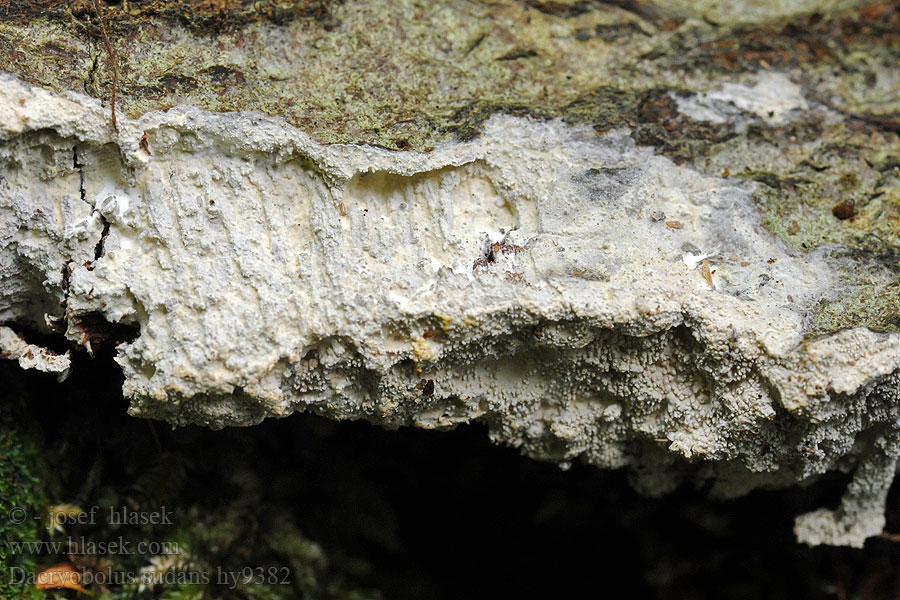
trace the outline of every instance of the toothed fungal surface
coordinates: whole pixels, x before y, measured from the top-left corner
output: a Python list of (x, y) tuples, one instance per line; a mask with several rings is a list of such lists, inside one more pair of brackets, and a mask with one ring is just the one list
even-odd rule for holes
[[(448, 428), (475, 420), (488, 424), (492, 438), (539, 459), (629, 469), (638, 488), (651, 495), (670, 491), (685, 478), (714, 480), (713, 493), (735, 497), (756, 488), (806, 483), (829, 471), (854, 472), (840, 508), (799, 517), (796, 532), (801, 542), (858, 545), (884, 528), (883, 504), (896, 470), (900, 408), (900, 334), (854, 326), (812, 338), (817, 307), (850, 288), (844, 275), (862, 260), (827, 244), (800, 252), (763, 226), (755, 181), (708, 175), (636, 144), (628, 128), (598, 133), (591, 127), (496, 114), (472, 142), (444, 142), (429, 152), (397, 152), (364, 145), (322, 145), (282, 119), (251, 113), (213, 113), (186, 106), (119, 120), (116, 134), (100, 101), (71, 92), (52, 92), (2, 74), (0, 88), (0, 321), (31, 330), (56, 331), (87, 350), (114, 344), (132, 414), (181, 425), (236, 426), (306, 410), (335, 419), (364, 419), (388, 427)], [(766, 75), (749, 84), (680, 100), (683, 112), (714, 123), (725, 103), (736, 113), (724, 119), (785, 123), (810, 106), (788, 77)], [(2, 327), (0, 344), (25, 367), (55, 369), (21, 360), (31, 346), (12, 329)], [(844, 117), (819, 105), (824, 123), (841, 123)]]

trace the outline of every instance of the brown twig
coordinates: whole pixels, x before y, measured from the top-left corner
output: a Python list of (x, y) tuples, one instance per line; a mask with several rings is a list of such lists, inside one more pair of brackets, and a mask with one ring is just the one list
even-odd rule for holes
[(878, 537), (893, 542), (900, 542), (900, 534), (884, 532), (881, 532)]
[(95, 11), (98, 17), (104, 42), (108, 56), (109, 62), (112, 66), (113, 72), (112, 94), (111, 101), (111, 120), (114, 131), (118, 133), (116, 117), (116, 97), (118, 77), (118, 61), (109, 38), (104, 18), (100, 10), (97, 0), (92, 0)]
[(162, 454), (163, 451), (160, 439), (157, 433), (152, 421), (148, 420), (145, 422), (147, 423), (156, 447), (158, 453)]

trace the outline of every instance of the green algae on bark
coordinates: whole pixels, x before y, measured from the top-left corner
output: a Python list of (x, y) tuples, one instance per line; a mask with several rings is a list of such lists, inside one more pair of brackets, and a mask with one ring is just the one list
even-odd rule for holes
[(871, 286), (861, 286), (836, 299), (823, 301), (814, 314), (806, 333), (807, 338), (811, 339), (843, 329), (859, 326), (865, 326), (877, 331), (900, 333), (900, 283), (896, 282)]
[[(780, 3), (755, 1), (730, 24), (719, 4), (611, 3), (509, 1), (490, 4), (464, 0), (433, 4), (408, 0), (386, 4), (381, 0), (348, 3), (308, 2), (158, 2), (107, 4), (101, 9), (119, 59), (119, 111), (130, 116), (179, 104), (191, 104), (214, 111), (255, 111), (283, 117), (323, 142), (367, 143), (389, 148), (424, 150), (460, 134), (469, 136), (482, 118), (496, 112), (513, 112), (597, 124), (600, 129), (636, 122), (634, 97), (655, 89), (702, 91), (715, 86), (717, 76), (743, 77), (763, 68), (798, 69), (826, 95), (843, 94), (843, 108), (892, 124), (900, 101), (888, 94), (899, 73), (900, 1), (859, 8), (857, 2), (833, 2), (813, 8), (802, 4), (788, 14)], [(99, 31), (99, 21), (89, 2), (66, 3), (55, 0), (33, 0), (0, 6), (0, 53), (6, 69), (29, 81), (52, 89), (85, 91), (108, 102), (113, 81)], [(741, 22), (752, 14), (756, 22)]]

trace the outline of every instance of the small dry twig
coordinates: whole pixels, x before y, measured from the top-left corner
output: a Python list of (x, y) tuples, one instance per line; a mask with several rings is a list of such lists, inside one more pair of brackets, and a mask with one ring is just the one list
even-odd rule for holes
[(712, 272), (710, 268), (710, 264), (708, 260), (703, 260), (701, 266), (701, 271), (703, 276), (706, 280), (709, 285), (712, 289), (716, 289), (712, 275)]
[(113, 73), (112, 93), (111, 102), (111, 120), (114, 131), (118, 133), (116, 117), (116, 97), (118, 77), (118, 60), (109, 38), (104, 18), (99, 7), (97, 0), (92, 0), (95, 11), (98, 17), (105, 46), (108, 55), (109, 63), (112, 67)]

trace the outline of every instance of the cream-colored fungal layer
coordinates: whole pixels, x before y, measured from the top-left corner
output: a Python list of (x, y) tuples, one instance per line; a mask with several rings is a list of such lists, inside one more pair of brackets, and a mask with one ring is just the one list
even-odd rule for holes
[(132, 413), (180, 424), (247, 425), (303, 409), (334, 418), (363, 418), (388, 426), (444, 428), (478, 419), (488, 424), (493, 437), (538, 458), (631, 468), (637, 484), (651, 494), (666, 491), (686, 474), (716, 478), (720, 494), (738, 494), (759, 485), (785, 485), (859, 463), (841, 513), (814, 513), (797, 522), (799, 538), (812, 543), (858, 544), (882, 529), (884, 496), (895, 471), (900, 337), (857, 328), (803, 344), (804, 326), (819, 300), (843, 286), (827, 250), (797, 255), (762, 229), (747, 184), (705, 176), (637, 146), (624, 131), (597, 136), (592, 129), (500, 116), (490, 119), (477, 141), (440, 146), (430, 153), (394, 152), (362, 146), (322, 146), (280, 120), (246, 114), (213, 114), (186, 107), (121, 121), (116, 135), (98, 102), (76, 95), (58, 96), (4, 76), (0, 84), (0, 309), (3, 321), (64, 327), (74, 343), (94, 344), (98, 317), (139, 327), (137, 339), (117, 347)]

